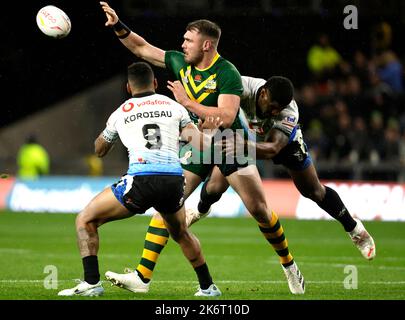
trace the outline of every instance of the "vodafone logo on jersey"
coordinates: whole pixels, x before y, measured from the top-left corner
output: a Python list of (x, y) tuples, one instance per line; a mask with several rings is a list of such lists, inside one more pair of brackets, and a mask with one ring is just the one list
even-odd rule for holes
[[(152, 100), (148, 100), (140, 102), (136, 102), (136, 106), (139, 107), (140, 107), (148, 105), (159, 105), (157, 106), (166, 105), (171, 105), (170, 101), (167, 101), (156, 99)], [(135, 106), (135, 103), (131, 102), (127, 102), (121, 107), (123, 112), (128, 112), (132, 110)]]
[(172, 104), (168, 101), (160, 100), (156, 99), (154, 100), (147, 100), (140, 103), (137, 103), (138, 108), (139, 107), (147, 105), (170, 105)]
[(131, 111), (134, 107), (134, 103), (130, 102), (127, 103), (122, 106), (122, 110), (125, 112), (127, 112)]

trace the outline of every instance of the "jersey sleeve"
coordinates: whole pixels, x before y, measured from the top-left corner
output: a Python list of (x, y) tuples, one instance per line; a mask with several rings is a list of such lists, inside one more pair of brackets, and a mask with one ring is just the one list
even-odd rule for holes
[(295, 114), (291, 112), (282, 112), (279, 117), (276, 118), (274, 122), (273, 128), (277, 129), (281, 131), (287, 135), (289, 137), (290, 137), (298, 123), (298, 116)]
[(290, 137), (292, 133), (295, 126), (291, 126), (286, 124), (286, 122), (282, 121), (278, 121), (274, 124), (273, 128), (281, 131), (289, 137)]
[(185, 64), (184, 58), (184, 54), (178, 51), (171, 50), (165, 52), (165, 64), (167, 69), (174, 75), (177, 80), (181, 80), (179, 75), (180, 71), (183, 67)]
[(229, 63), (227, 67), (222, 69), (224, 70), (220, 73), (220, 77), (217, 80), (218, 84), (219, 94), (232, 94), (240, 96), (242, 95), (243, 89), (242, 81), (241, 76), (238, 70), (230, 63)]
[(180, 128), (182, 129), (188, 125), (188, 124), (192, 122), (189, 116), (189, 114), (188, 112), (183, 106), (179, 105), (180, 113), (181, 113), (180, 124)]
[(103, 139), (110, 143), (112, 143), (116, 141), (119, 136), (116, 127), (117, 115), (115, 111), (114, 113), (110, 115), (109, 119), (107, 120), (106, 127), (103, 131), (102, 133)]

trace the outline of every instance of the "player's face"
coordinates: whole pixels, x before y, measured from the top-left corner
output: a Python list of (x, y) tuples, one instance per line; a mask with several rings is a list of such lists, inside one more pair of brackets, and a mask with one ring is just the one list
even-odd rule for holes
[(267, 118), (277, 116), (281, 111), (281, 109), (278, 103), (274, 101), (271, 100), (271, 96), (268, 90), (264, 88), (262, 88), (259, 94), (258, 101), (258, 109), (259, 107), (262, 114), (265, 118)]
[(203, 46), (204, 41), (200, 33), (196, 30), (188, 30), (184, 35), (184, 41), (182, 45), (182, 48), (185, 55), (185, 62), (190, 64), (195, 65), (202, 61), (204, 55)]

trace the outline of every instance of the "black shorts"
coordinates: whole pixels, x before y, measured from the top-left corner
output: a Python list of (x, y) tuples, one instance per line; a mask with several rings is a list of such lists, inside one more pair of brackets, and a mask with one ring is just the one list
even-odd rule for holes
[(153, 207), (160, 213), (167, 214), (172, 214), (178, 211), (183, 206), (184, 200), (184, 176), (172, 175), (152, 175), (136, 176), (126, 175), (121, 178), (122, 179), (111, 187), (114, 194), (119, 201), (130, 211), (136, 214), (142, 214), (150, 208)]
[(272, 158), (274, 164), (280, 164), (286, 167), (291, 170), (298, 171), (303, 170), (309, 167), (312, 163), (312, 159), (308, 151), (306, 144), (302, 141), (301, 143), (297, 141), (293, 141), (282, 149), (276, 156)]

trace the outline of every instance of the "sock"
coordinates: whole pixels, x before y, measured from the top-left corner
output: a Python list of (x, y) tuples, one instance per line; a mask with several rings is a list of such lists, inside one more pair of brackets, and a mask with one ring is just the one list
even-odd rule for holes
[(217, 194), (217, 193), (212, 194), (208, 194), (206, 188), (209, 180), (206, 180), (203, 185), (201, 189), (200, 198), (200, 200), (198, 204), (198, 211), (201, 213), (207, 213), (212, 204), (213, 204), (221, 199), (222, 193)]
[(287, 267), (293, 264), (293, 257), (290, 253), (288, 247), (288, 243), (286, 238), (284, 234), (283, 228), (280, 223), (278, 217), (274, 211), (272, 211), (272, 216), (270, 224), (264, 223), (259, 223), (259, 228), (267, 240), (273, 247), (280, 259), (280, 263), (285, 267)]
[(344, 228), (346, 232), (352, 231), (355, 227), (357, 223), (352, 217), (343, 203), (340, 197), (336, 191), (326, 186), (325, 185), (326, 193), (324, 199), (320, 202), (317, 203), (319, 207), (326, 211), (332, 217), (340, 222)]
[(200, 286), (200, 288), (204, 290), (209, 288), (211, 284), (213, 284), (212, 278), (209, 272), (208, 267), (206, 263), (204, 263), (204, 264), (195, 268), (194, 269), (197, 275)]
[(151, 280), (156, 263), (161, 252), (167, 244), (169, 237), (169, 233), (163, 221), (152, 218), (150, 222), (149, 227), (146, 234), (143, 252), (142, 253), (142, 257), (136, 269), (137, 272), (140, 278), (146, 283)]
[(83, 266), (84, 270), (84, 281), (85, 281), (90, 284), (95, 284), (99, 282), (100, 278), (98, 260), (97, 256), (91, 255), (93, 256), (87, 256), (83, 258), (82, 259)]

